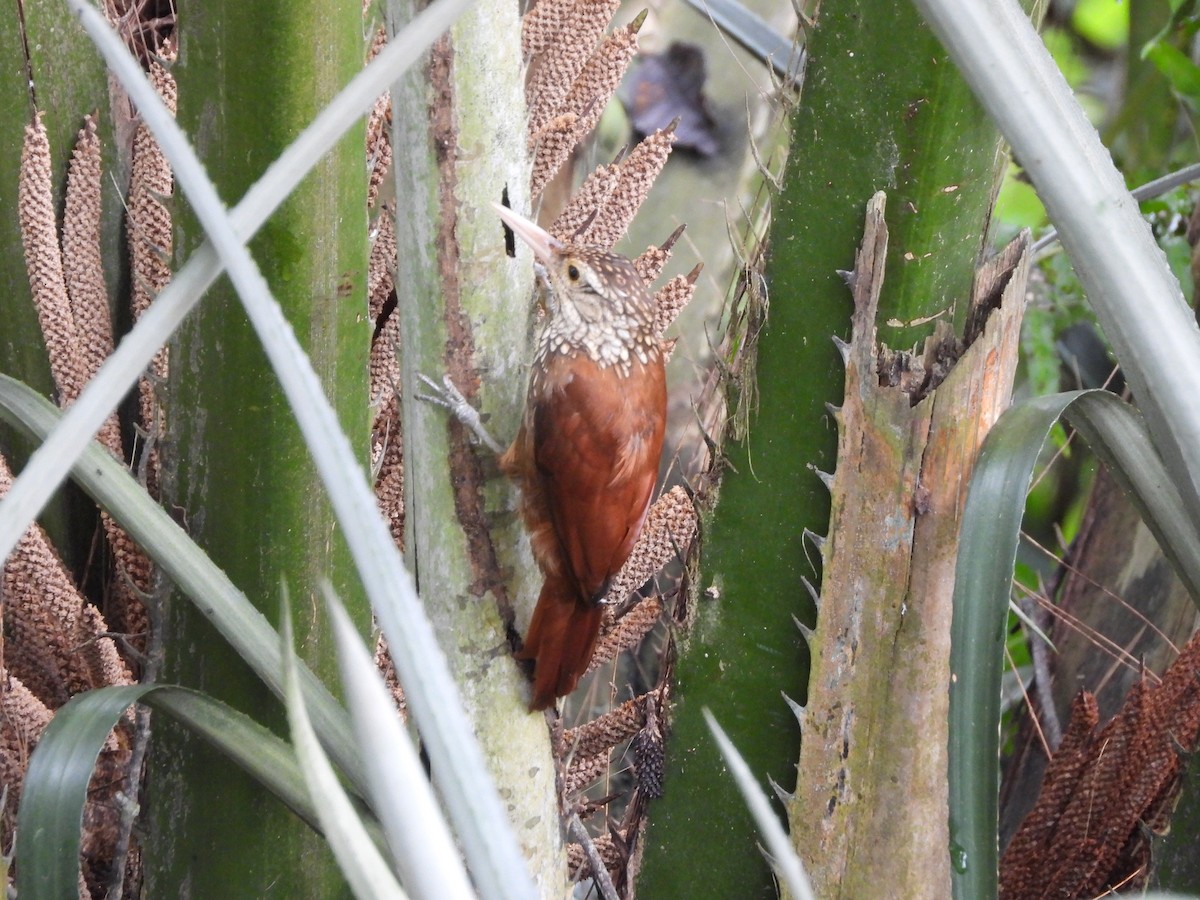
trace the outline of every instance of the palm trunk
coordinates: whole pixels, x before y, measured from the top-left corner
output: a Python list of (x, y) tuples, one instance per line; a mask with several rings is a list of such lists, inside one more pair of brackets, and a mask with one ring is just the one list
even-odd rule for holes
[[(822, 4), (807, 42), (809, 60), (803, 91), (792, 125), (793, 143), (783, 192), (774, 206), (769, 266), (769, 310), (752, 308), (745, 332), (752, 337), (765, 318), (750, 392), (759, 401), (746, 439), (725, 448), (730, 464), (706, 545), (704, 583), (717, 586), (716, 601), (700, 600), (697, 622), (678, 663), (678, 696), (666, 796), (653, 813), (642, 897), (696, 893), (770, 897), (774, 890), (769, 867), (756, 848), (753, 826), (731, 779), (725, 778), (700, 713), (709, 707), (757, 774), (790, 789), (792, 762), (801, 757), (795, 800), (788, 803), (795, 844), (815, 872), (818, 896), (861, 896), (862, 885), (892, 884), (898, 896), (916, 886), (899, 878), (914, 847), (909, 824), (927, 830), (923, 846), (945, 846), (944, 767), (940, 794), (908, 811), (907, 825), (883, 833), (892, 843), (876, 848), (883, 867), (853, 856), (854, 822), (866, 827), (896, 812), (882, 795), (873, 794), (855, 809), (843, 835), (815, 844), (826, 808), (811, 798), (829, 796), (841, 778), (874, 778), (867, 771), (842, 771), (848, 761), (814, 732), (804, 738), (780, 692), (803, 704), (809, 652), (830, 665), (850, 624), (828, 603), (816, 612), (807, 584), (818, 585), (834, 546), (858, 555), (849, 569), (882, 572), (895, 593), (858, 612), (864, 616), (898, 616), (908, 585), (933, 573), (888, 569), (887, 511), (878, 511), (867, 532), (830, 533), (826, 544), (812, 537), (831, 531), (829, 492), (815, 471), (833, 472), (838, 424), (825, 405), (842, 406), (847, 373), (831, 337), (848, 338), (852, 294), (838, 270), (852, 270), (868, 201), (877, 190), (887, 190), (887, 250), (877, 319), (880, 340), (907, 349), (931, 334), (938, 320), (962, 326), (996, 184), (999, 139), (931, 33), (903, 0), (862, 0), (851, 4)], [(861, 721), (882, 721), (900, 710), (881, 687), (894, 681), (906, 691), (940, 690), (897, 669), (930, 665), (920, 652), (894, 655), (880, 642), (855, 654), (851, 673)], [(852, 732), (852, 764), (906, 747), (937, 759), (945, 748), (945, 696), (897, 731)], [(896, 514), (912, 524), (914, 478), (925, 443), (894, 438), (896, 452), (878, 476), (890, 480)], [(806, 722), (829, 720), (840, 697), (809, 687)], [(917, 866), (931, 895), (948, 890), (948, 875)], [(816, 621), (817, 632), (805, 639), (792, 620)], [(930, 559), (954, 559), (952, 545), (930, 550)], [(946, 671), (946, 642), (939, 643), (937, 666)], [(691, 866), (679, 852), (705, 854)], [(854, 473), (838, 470), (843, 492)], [(715, 857), (704, 848), (730, 848)], [(952, 409), (943, 427), (953, 432)]]
[[(171, 448), (163, 495), (185, 517), (192, 536), (273, 621), (278, 615), (282, 587), (288, 589), (301, 655), (331, 684), (336, 680), (331, 643), (318, 611), (319, 581), (330, 579), (365, 631), (369, 623), (365, 602), (317, 475), (273, 373), (233, 291), (222, 281), (180, 331), (172, 349), (168, 408)], [(362, 66), (366, 50), (358, 0), (337, 3), (182, 3), (179, 8), (179, 115), (226, 201), (234, 201), (345, 81)], [(195, 896), (343, 896), (347, 888), (323, 840), (181, 728), (158, 721), (147, 787), (146, 888), (150, 895), (174, 894), (185, 884)], [(364, 131), (354, 129), (254, 240), (251, 248), (340, 413), (341, 423), (366, 465), (368, 417), (367, 359), (371, 336), (365, 301), (367, 230)], [(281, 706), (189, 603), (176, 600), (163, 615), (164, 679), (200, 687), (275, 728), (286, 730)], [(186, 213), (178, 217), (177, 246), (188, 255), (203, 235)]]
[[(493, 435), (503, 443), (512, 438), (524, 396), (533, 273), (527, 257), (506, 257), (501, 222), (488, 205), (506, 197), (517, 210), (528, 206), (529, 167), (526, 157), (522, 67), (516, 6), (503, 0), (480, 0), (433, 49), (428, 67), (416, 67), (392, 89), (398, 244), (397, 313), (400, 317), (406, 497), (406, 557), (458, 684), (490, 769), (544, 897), (559, 897), (566, 891), (566, 870), (549, 737), (544, 717), (526, 711), (527, 679), (511, 656), (511, 629), (527, 625), (539, 579), (515, 517), (515, 488), (495, 477), (495, 465), (440, 408), (418, 401), (418, 372), (439, 380), (447, 372), (468, 397), (478, 397)], [(401, 26), (414, 13), (410, 4), (396, 0), (389, 5), (390, 25)]]

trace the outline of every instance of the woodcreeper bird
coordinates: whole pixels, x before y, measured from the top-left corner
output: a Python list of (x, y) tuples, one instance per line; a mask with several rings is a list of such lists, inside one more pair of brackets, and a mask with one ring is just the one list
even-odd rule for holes
[(630, 259), (592, 247), (567, 244), (507, 208), (494, 205), (504, 222), (534, 251), (547, 314), (532, 365), (523, 418), (514, 442), (505, 451), (482, 430), (478, 416), (447, 377), (442, 387), (422, 378), (440, 396), (427, 398), (448, 408), (500, 454), (500, 469), (521, 488), (521, 511), (544, 582), (519, 658), (535, 660), (532, 710), (546, 709), (574, 689), (592, 659), (601, 624), (602, 604), (611, 580), (628, 558), (646, 517), (656, 479), (665, 430), (666, 396), (664, 357), (655, 327), (655, 303)]

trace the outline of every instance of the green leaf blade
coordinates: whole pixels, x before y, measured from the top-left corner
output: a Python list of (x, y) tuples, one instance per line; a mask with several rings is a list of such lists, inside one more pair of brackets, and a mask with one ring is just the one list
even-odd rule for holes
[(149, 686), (112, 687), (79, 695), (59, 709), (41, 737), (28, 765), (18, 817), (16, 851), (19, 875), (20, 896), (34, 900), (62, 900), (78, 896), (82, 813), (88, 783), (106, 739), (129, 705), (153, 688)]
[(1138, 412), (1109, 392), (1094, 390), (1043, 396), (1015, 406), (1003, 415), (986, 439), (972, 477), (965, 511), (956, 572), (951, 654), (949, 784), (952, 878), (955, 898), (994, 897), (997, 889), (998, 843), (999, 731), (1003, 650), (1012, 575), (1028, 486), (1045, 440), (1061, 417), (1067, 415), (1132, 496), (1152, 532), (1195, 597), (1200, 571), (1200, 538)]
[(132, 703), (143, 702), (183, 723), (266, 787), (314, 829), (319, 830), (319, 818), (310, 800), (294, 753), (284, 741), (237, 711), (197, 691), (172, 685), (111, 686), (79, 694), (57, 711), (32, 754), (24, 783), (17, 825), (18, 884), (22, 897), (43, 900), (78, 897), (82, 814), (92, 773), (108, 736)]

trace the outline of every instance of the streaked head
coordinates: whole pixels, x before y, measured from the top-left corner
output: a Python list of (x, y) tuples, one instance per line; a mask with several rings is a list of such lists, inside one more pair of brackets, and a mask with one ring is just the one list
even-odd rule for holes
[(564, 243), (536, 224), (500, 204), (492, 204), (500, 217), (531, 249), (550, 287), (551, 313), (557, 307), (569, 315), (573, 313), (586, 320), (596, 321), (615, 310), (652, 315), (653, 302), (642, 279), (628, 258), (593, 247)]

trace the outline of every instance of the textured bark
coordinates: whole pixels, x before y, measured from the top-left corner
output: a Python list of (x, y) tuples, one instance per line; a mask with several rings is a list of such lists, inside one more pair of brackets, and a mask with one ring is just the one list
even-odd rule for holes
[(1010, 400), (1028, 265), (1021, 240), (980, 272), (969, 308), (965, 349), (943, 331), (927, 341), (920, 356), (876, 346), (875, 323), (888, 244), (881, 194), (868, 206), (866, 231), (853, 276), (855, 303), (852, 340), (846, 350), (846, 399), (839, 413), (839, 445), (829, 535), (822, 552), (824, 568), (807, 705), (800, 714), (802, 738), (796, 793), (789, 809), (793, 840), (821, 897), (943, 897), (949, 895), (946, 762), (951, 604), (959, 522), (974, 459), (986, 433)]
[[(495, 781), (507, 803), (516, 834), (544, 897), (563, 897), (568, 890), (566, 858), (559, 821), (556, 773), (545, 717), (527, 713), (527, 678), (512, 657), (515, 622), (529, 617), (538, 579), (515, 515), (515, 494), (454, 421), (448, 424), (444, 410), (415, 399), (422, 392), (418, 372), (437, 378), (448, 372), (463, 392), (481, 403), (491, 432), (503, 441), (512, 437), (525, 385), (526, 348), (531, 322), (532, 269), (526, 256), (506, 257), (503, 227), (488, 205), (507, 196), (513, 208), (527, 209), (529, 183), (517, 9), (511, 4), (482, 0), (433, 49), (429, 65), (414, 67), (393, 88), (393, 153), (397, 203), (397, 287), (406, 503), (404, 549)], [(415, 12), (413, 5), (395, 0), (388, 5), (389, 28), (400, 28)], [(438, 760), (432, 759), (433, 777), (439, 778)]]
[[(274, 372), (227, 279), (220, 281), (180, 328), (171, 349), (163, 500), (186, 518), (189, 533), (271, 620), (277, 619), (283, 584), (290, 596), (300, 655), (329, 685), (338, 683), (332, 638), (321, 614), (320, 583), (328, 578), (364, 633), (370, 621), (365, 598), (327, 496)], [(360, 2), (246, 3), (178, 2), (180, 53), (172, 72), (178, 87), (178, 117), (225, 201), (234, 203), (345, 82), (361, 69), (366, 53)], [(157, 718), (145, 798), (145, 892), (150, 895), (239, 896), (341, 896), (347, 889), (325, 841), (184, 728)], [(368, 236), (365, 130), (360, 124), (329, 153), (252, 241), (250, 249), (320, 378), (344, 431), (365, 462), (368, 451), (368, 352), (371, 335), (366, 303)], [(286, 731), (281, 705), (191, 603), (173, 597), (161, 612), (165, 658), (162, 679), (200, 688), (269, 726)], [(189, 256), (204, 236), (185, 201), (174, 204), (177, 260)]]

